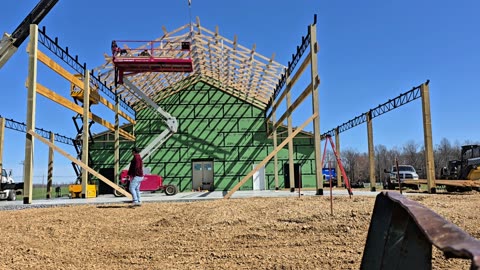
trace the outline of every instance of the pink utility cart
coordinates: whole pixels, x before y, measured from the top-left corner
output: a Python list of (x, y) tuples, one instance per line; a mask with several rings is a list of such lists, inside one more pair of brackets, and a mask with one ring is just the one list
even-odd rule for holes
[[(143, 180), (140, 185), (140, 191), (149, 191), (153, 192), (160, 191), (164, 191), (167, 196), (171, 196), (176, 194), (177, 190), (176, 186), (172, 185), (163, 185), (163, 180), (161, 176), (157, 175), (149, 174), (145, 174)], [(128, 191), (130, 182), (127, 175), (128, 170), (123, 170), (120, 175), (119, 185), (123, 188)], [(124, 196), (115, 190), (114, 193), (115, 196)]]

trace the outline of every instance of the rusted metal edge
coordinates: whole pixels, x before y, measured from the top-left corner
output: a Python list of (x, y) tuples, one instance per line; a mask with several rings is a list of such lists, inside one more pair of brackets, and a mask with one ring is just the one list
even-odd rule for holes
[(382, 192), (377, 196), (385, 196), (401, 205), (410, 215), (431, 243), (443, 252), (446, 258), (457, 258), (470, 259), (472, 263), (471, 265), (471, 269), (480, 269), (480, 241), (474, 238), (454, 224), (448, 221), (433, 211), (417, 202), (409, 199), (398, 193), (390, 192)]

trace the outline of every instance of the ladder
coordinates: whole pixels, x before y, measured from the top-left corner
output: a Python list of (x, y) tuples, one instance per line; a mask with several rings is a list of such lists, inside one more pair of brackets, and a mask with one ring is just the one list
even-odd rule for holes
[[(336, 160), (341, 172), (342, 176), (345, 181), (345, 185), (348, 191), (350, 198), (353, 195), (351, 187), (350, 182), (347, 176), (340, 158), (338, 154), (335, 149), (335, 146), (332, 139), (330, 135), (326, 135), (325, 141), (324, 152), (322, 158), (322, 167), (323, 167), (325, 156), (326, 155), (327, 143), (330, 142), (332, 149), (333, 152), (335, 156)], [(338, 171), (337, 174), (338, 176)]]

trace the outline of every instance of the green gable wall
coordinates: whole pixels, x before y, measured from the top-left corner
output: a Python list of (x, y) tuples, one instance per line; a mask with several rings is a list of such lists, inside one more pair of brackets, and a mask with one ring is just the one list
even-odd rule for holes
[[(214, 190), (228, 190), (235, 186), (239, 181), (253, 169), (253, 165), (261, 162), (267, 155), (273, 151), (273, 141), (266, 138), (266, 132), (263, 111), (233, 96), (203, 82), (199, 82), (195, 85), (181, 91), (163, 100), (159, 105), (177, 119), (179, 124), (178, 132), (169, 138), (159, 149), (144, 160), (144, 167), (149, 167), (152, 173), (162, 175), (166, 184), (176, 184), (182, 192), (192, 190), (192, 160), (214, 160)], [(158, 118), (158, 114), (148, 109), (137, 112), (137, 125), (135, 126), (136, 146), (142, 149), (165, 129), (165, 125)], [(295, 163), (301, 163), (303, 187), (315, 187), (315, 167), (313, 147), (313, 139), (305, 138), (294, 139), (294, 155)], [(97, 170), (104, 168), (113, 167), (113, 143), (94, 142), (90, 146), (93, 167)], [(131, 158), (131, 152), (132, 142), (121, 142), (120, 148), (121, 162), (121, 168), (128, 165)], [(279, 166), (279, 182), (280, 188), (284, 188), (283, 164), (288, 162), (288, 147), (278, 152)], [(273, 159), (265, 167), (266, 181), (269, 189), (275, 189)], [(252, 190), (252, 180), (242, 186), (240, 190)], [(97, 141), (105, 140), (108, 135), (113, 141), (111, 133), (96, 138)]]

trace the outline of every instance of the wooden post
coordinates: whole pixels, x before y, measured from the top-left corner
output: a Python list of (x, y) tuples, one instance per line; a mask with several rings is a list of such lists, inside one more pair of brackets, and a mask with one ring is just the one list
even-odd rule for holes
[[(338, 155), (341, 156), (340, 151), (340, 138), (339, 131), (338, 127), (336, 128), (335, 129), (335, 138), (336, 150)], [(340, 172), (340, 166), (337, 161), (336, 164), (336, 169), (337, 183), (337, 187), (342, 187), (342, 175)]]
[(318, 90), (320, 83), (318, 72), (318, 46), (316, 34), (316, 23), (309, 26), (310, 40), (310, 51), (311, 74), (312, 96), (312, 100), (313, 114), (317, 114), (319, 116), (313, 120), (314, 142), (315, 159), (316, 177), (316, 195), (323, 195), (323, 181), (322, 172), (321, 149), (320, 117), (319, 100)]
[(426, 168), (427, 180), (428, 192), (433, 194), (436, 193), (435, 174), (435, 169), (433, 151), (433, 144), (431, 123), (430, 102), (428, 80), (426, 83), (422, 84), (420, 88), (422, 99), (423, 126), (424, 130), (424, 144), (425, 148)]
[[(278, 165), (278, 157), (276, 153), (275, 152), (274, 159), (274, 176), (275, 190), (279, 190), (279, 184)], [(274, 149), (276, 148), (278, 144), (277, 139), (277, 129), (275, 128), (276, 116), (276, 111), (273, 111), (272, 118), (273, 134), (273, 145)]]
[(86, 170), (93, 175), (125, 196), (130, 199), (132, 199), (132, 198), (131, 194), (108, 179), (91, 168), (86, 164), (76, 158), (75, 158), (57, 146), (51, 143), (47, 140), (42, 137), (31, 130), (29, 130), (28, 133), (29, 134), (42, 142), (47, 145), (51, 147), (56, 151), (74, 163), (80, 166), (81, 168)]
[[(53, 196), (51, 196), (51, 192), (53, 181), (53, 173), (54, 153), (54, 149), (51, 147), (49, 147), (48, 162), (47, 181), (47, 191), (46, 198), (49, 199)], [(54, 144), (54, 133), (52, 132), (50, 132), (50, 143)]]
[[(294, 176), (295, 178), (294, 167), (294, 161), (293, 157), (294, 153), (293, 144), (293, 137), (288, 143), (288, 151), (289, 161), (288, 165), (289, 171), (289, 175), (290, 191), (293, 192), (295, 191), (295, 181)], [(287, 119), (288, 129), (288, 136), (290, 137), (293, 132), (292, 119), (292, 114), (289, 114)], [(290, 89), (291, 88), (287, 87), (286, 91), (288, 91), (286, 96), (287, 110), (290, 108), (291, 104), (291, 96)]]
[(118, 93), (116, 91), (115, 94), (115, 122), (114, 143), (114, 183), (118, 184), (119, 183), (120, 167), (120, 149), (119, 120), (119, 112), (120, 106)]
[[(35, 130), (36, 99), (37, 75), (37, 63), (38, 35), (38, 25), (30, 24), (30, 34), (29, 32), (30, 40), (27, 48), (29, 55), (29, 62), (27, 82), (28, 88), (27, 99), (26, 130)], [(24, 167), (24, 185), (23, 204), (32, 204), (33, 177), (33, 169), (34, 147), (34, 140), (31, 134), (26, 133)]]
[(317, 117), (317, 114), (314, 114), (308, 119), (289, 136), (279, 145), (261, 162), (248, 174), (224, 196), (224, 200), (230, 198), (233, 194), (235, 192), (248, 180), (252, 177), (254, 173), (258, 171), (261, 168), (279, 151), (289, 142), (308, 125), (311, 121)]
[(372, 122), (371, 111), (370, 111), (366, 113), (367, 123), (367, 127), (368, 149), (369, 163), (370, 185), (370, 190), (373, 192), (377, 191), (376, 190), (376, 185), (375, 164), (375, 155), (373, 139), (373, 131)]
[[(82, 148), (82, 162), (88, 166), (89, 154), (89, 119), (90, 97), (90, 77), (89, 70), (85, 68), (84, 79), (83, 114), (83, 125)], [(88, 177), (88, 173), (86, 169), (82, 167), (82, 195), (81, 193), (82, 198), (86, 198), (87, 196)]]

